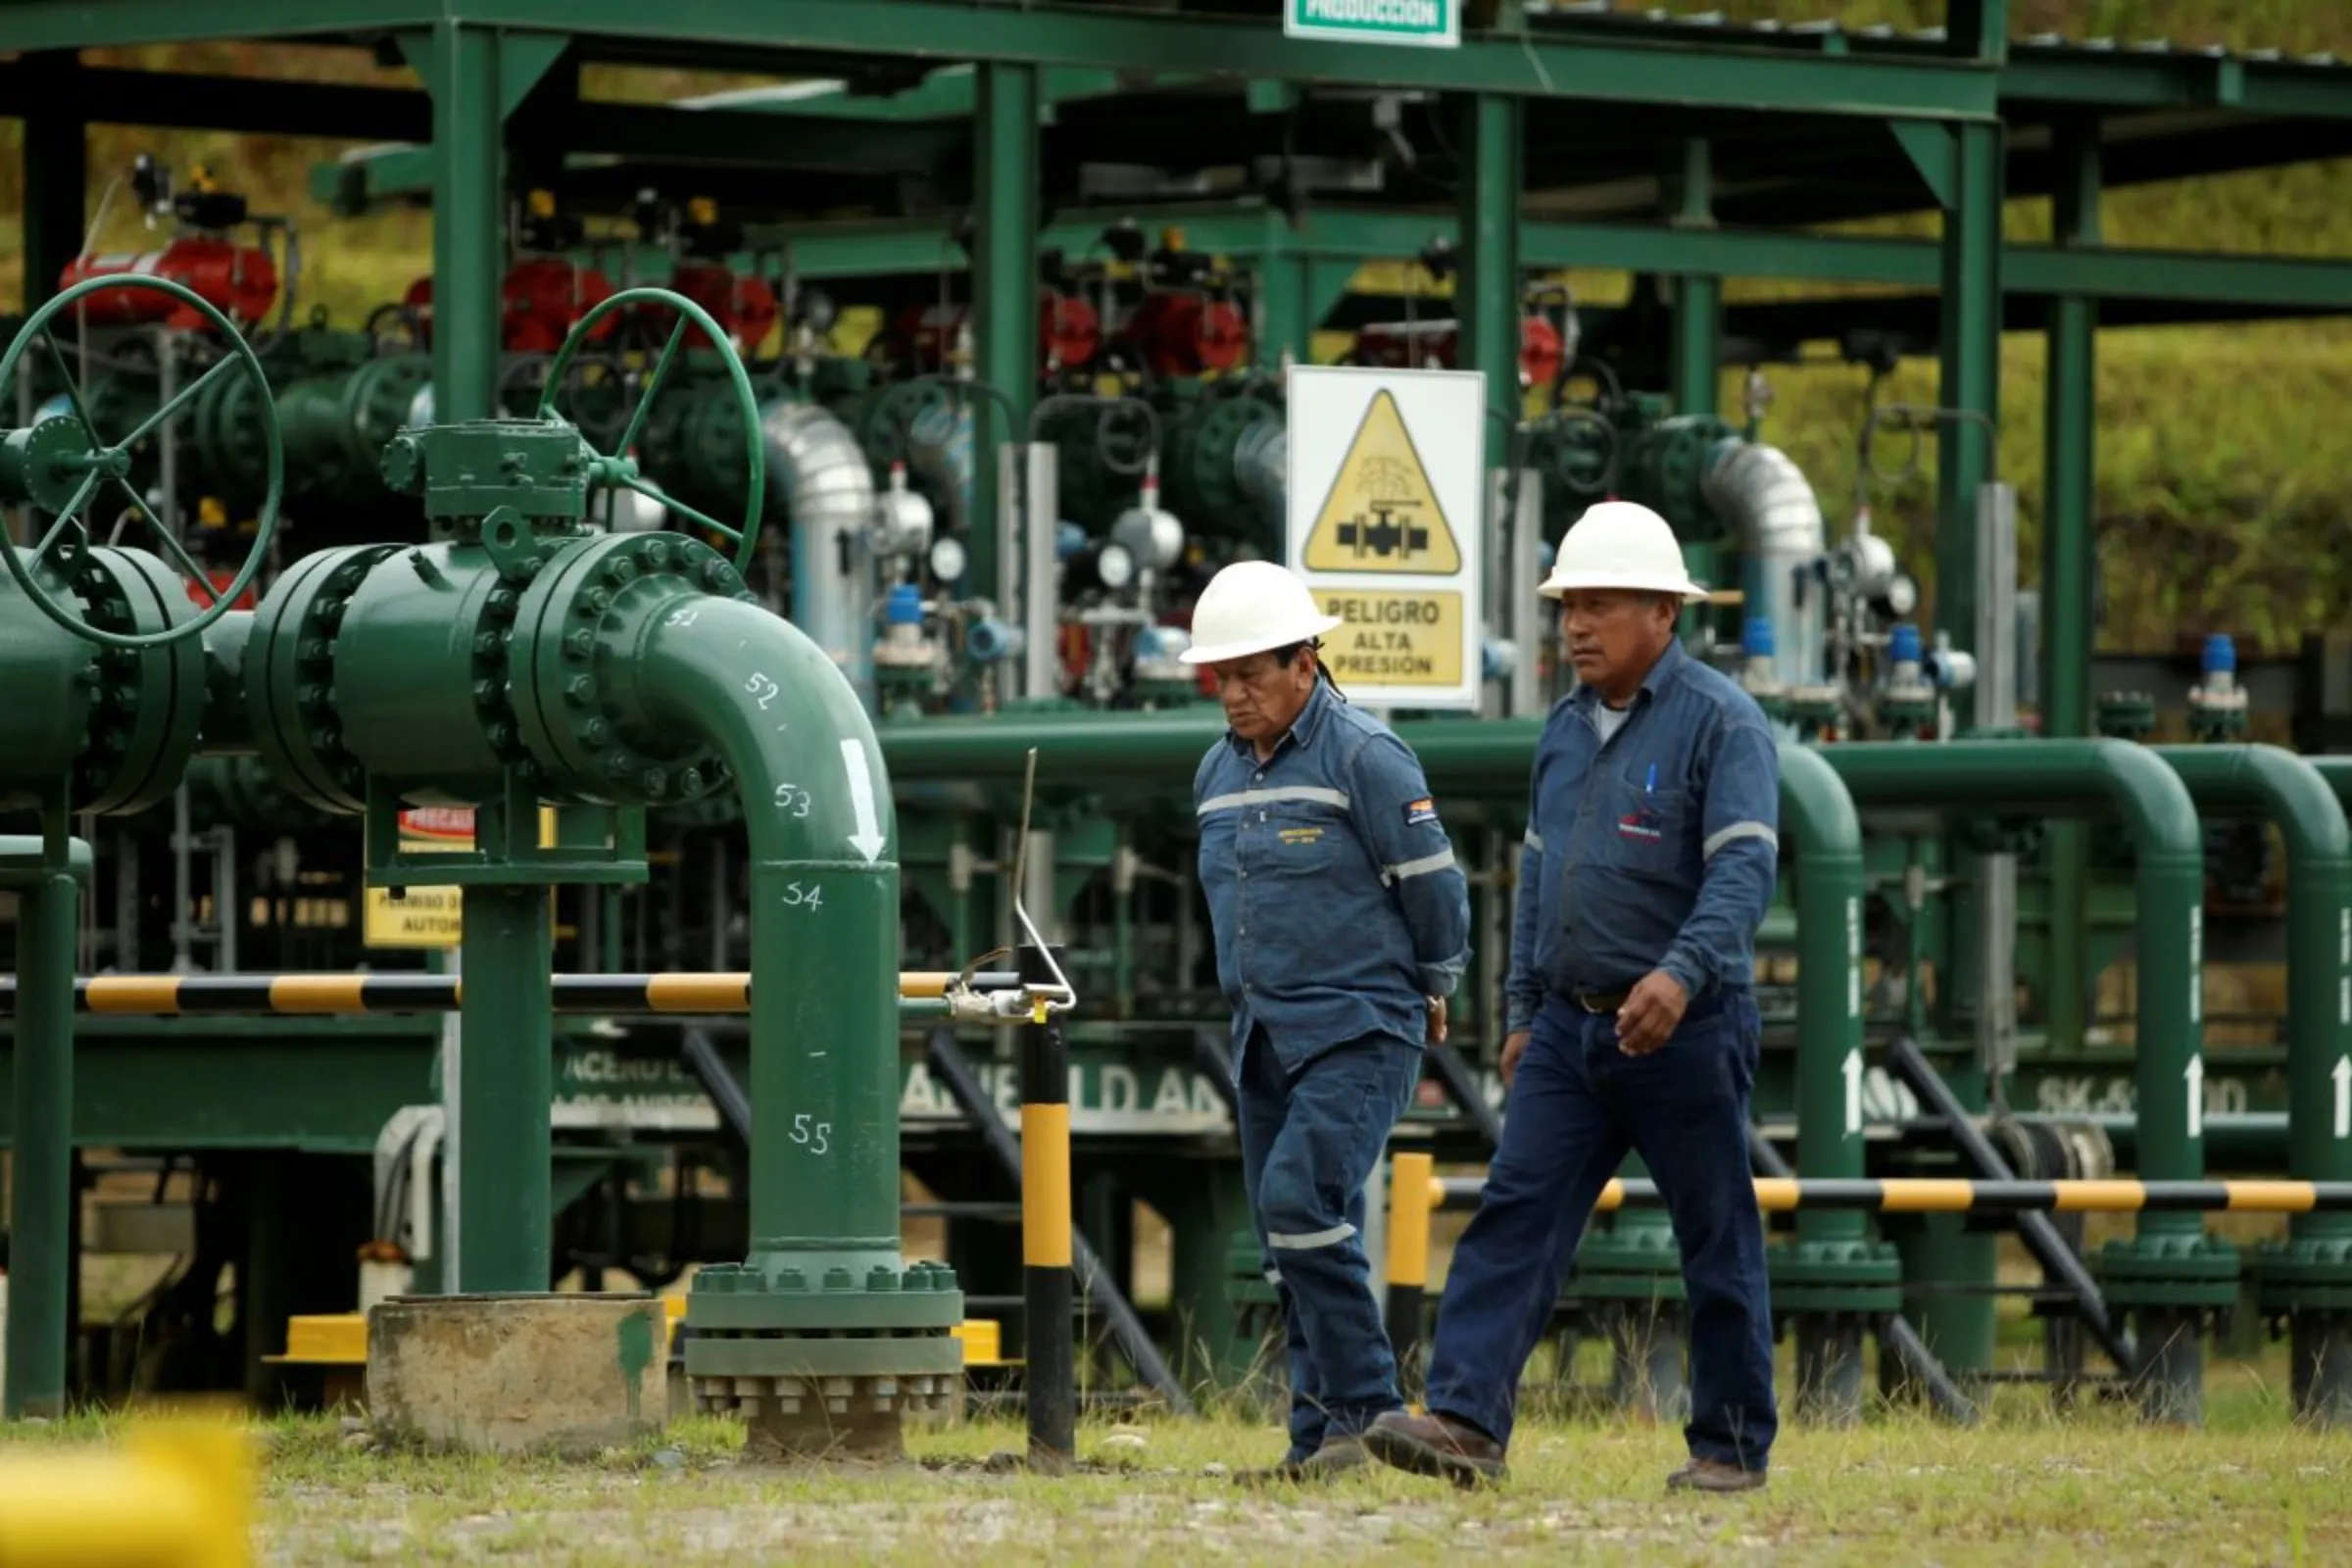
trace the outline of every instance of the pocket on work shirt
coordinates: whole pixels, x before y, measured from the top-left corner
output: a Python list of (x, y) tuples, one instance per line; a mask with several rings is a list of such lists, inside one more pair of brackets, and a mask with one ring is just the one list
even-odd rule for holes
[(1344, 808), (1313, 802), (1285, 802), (1261, 808), (1264, 819), (1249, 823), (1248, 836), (1252, 842), (1251, 867), (1277, 878), (1321, 876), (1338, 864), (1351, 824)]
[(1690, 818), (1693, 804), (1684, 790), (1649, 786), (1644, 765), (1637, 763), (1631, 775), (1618, 775), (1608, 782), (1604, 798), (1607, 815), (1602, 825), (1603, 857), (1609, 868), (1674, 886), (1694, 886), (1699, 873), (1698, 849)]

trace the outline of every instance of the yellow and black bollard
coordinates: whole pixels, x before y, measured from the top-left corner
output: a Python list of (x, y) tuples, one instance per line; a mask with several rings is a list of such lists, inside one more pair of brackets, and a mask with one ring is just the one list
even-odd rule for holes
[(1425, 1152), (1398, 1152), (1392, 1154), (1387, 1234), (1387, 1296), (1385, 1319), (1401, 1388), (1408, 1398), (1416, 1397), (1420, 1379), (1420, 1341), (1428, 1280), (1432, 1217), (1439, 1191), (1434, 1182), (1434, 1156)]
[[(1051, 1473), (1066, 1470), (1075, 1458), (1075, 1378), (1073, 1249), (1067, 1047), (1061, 1025), (1039, 997), (1021, 1033), (1021, 1143), (1026, 1348), (1024, 1381), (1031, 1466)], [(1022, 946), (1019, 970), (1023, 981), (1049, 985), (1055, 978), (1041, 948)]]

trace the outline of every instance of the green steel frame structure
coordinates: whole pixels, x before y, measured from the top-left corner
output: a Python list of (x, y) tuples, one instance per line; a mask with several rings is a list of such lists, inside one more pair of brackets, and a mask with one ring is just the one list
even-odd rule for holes
[[(2062, 746), (2033, 780), (1970, 747), (1961, 790), (2008, 785), (2055, 817), (2109, 797), (2139, 814), (2145, 897), (2178, 913), (2196, 905), (2191, 800), (2241, 807), (2294, 788), (2192, 760), (2163, 788), (2095, 742), (2091, 516), (2095, 330), (2103, 326), (2352, 312), (2352, 261), (2168, 254), (2101, 244), (2102, 190), (2352, 153), (2352, 67), (2258, 56), (2011, 39), (2004, 0), (1953, 0), (1931, 34), (1680, 23), (1511, 0), (1470, 5), (1459, 49), (1418, 50), (1284, 38), (1272, 0), (1175, 0), (1156, 6), (844, 0), (320, 0), (291, 11), (227, 0), (21, 0), (0, 7), (0, 101), (24, 118), (27, 309), (82, 248), (91, 122), (394, 142), (320, 172), (319, 191), (341, 202), (428, 199), (434, 212), (432, 387), (439, 420), (481, 420), (498, 413), (499, 292), (510, 193), (525, 181), (557, 188), (572, 211), (621, 210), (644, 183), (713, 192), (800, 280), (907, 280), (969, 271), (978, 379), (997, 391), (975, 442), (1023, 441), (1035, 403), (1039, 252), (1082, 253), (1123, 219), (1181, 225), (1193, 247), (1245, 261), (1257, 285), (1256, 354), (1305, 359), (1316, 330), (1348, 319), (1348, 286), (1362, 263), (1450, 245), (1463, 363), (1489, 377), (1493, 467), (1508, 460), (1525, 273), (1573, 267), (1634, 270), (1656, 290), (1596, 330), (1610, 359), (1663, 387), (1683, 415), (1716, 414), (1720, 369), (1836, 335), (1855, 354), (1934, 352), (1939, 359), (1936, 628), (1969, 641), (1984, 564), (1975, 498), (1993, 475), (2001, 332), (2038, 328), (2049, 343), (2038, 727)], [(336, 1034), (353, 1057), (238, 1074), (255, 1128), (299, 1124), (312, 1147), (364, 1148), (375, 1125), (335, 1125), (335, 1085), (412, 1078), (431, 1047), (413, 1027), (368, 1019)], [(414, 68), (423, 90), (144, 73), (84, 63), (81, 49), (228, 38), (341, 46)], [(2088, 1021), (2091, 830), (2060, 822), (2049, 833), (2049, 1035), (2080, 1042)], [(583, 102), (577, 73), (588, 64), (692, 67), (829, 80), (831, 88), (662, 107)], [(2133, 1276), (2152, 1319), (2210, 1308), (2218, 1287), (2188, 1228), (2152, 1223)], [(1824, 1313), (1882, 1311), (1874, 1258), (1857, 1230), (1830, 1217), (1804, 1230)], [(135, 1085), (167, 1044), (110, 1025), (110, 1128), (160, 1133), (172, 1109)], [(899, 778), (964, 777), (1011, 741), (884, 732), (878, 744)], [(1927, 805), (1910, 764), (1868, 746), (1832, 760), (1854, 804)], [(1723, 280), (1743, 275), (1890, 287), (1872, 298), (1726, 308)], [(2229, 1130), (2181, 1139), (2136, 1127), (2141, 1172), (2195, 1180)], [(1920, 210), (1942, 214), (1936, 241), (1825, 235), (1816, 225)], [(2045, 194), (2054, 205), (2052, 244), (2004, 244), (2002, 202)], [(995, 580), (994, 494), (981, 486), (971, 538), (973, 581)], [(2298, 1178), (2345, 1179), (2341, 1152), (2298, 1131)], [(2150, 1026), (2145, 1045), (2200, 1061), (2195, 1021)], [(1987, 1266), (1989, 1242), (1952, 1226), (1939, 1242), (1963, 1272)], [(2150, 953), (2199, 965), (2193, 916)], [(2297, 852), (2341, 876), (2341, 830)], [(2342, 1222), (2319, 1215), (2304, 1235), (2342, 1257)], [(232, 1026), (222, 1051), (268, 1051)], [(2296, 879), (2297, 900), (2343, 894)], [(1850, 851), (1825, 828), (1822, 857)]]

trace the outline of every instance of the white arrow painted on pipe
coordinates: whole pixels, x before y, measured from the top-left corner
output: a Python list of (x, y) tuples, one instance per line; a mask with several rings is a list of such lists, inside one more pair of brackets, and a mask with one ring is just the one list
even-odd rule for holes
[(2330, 1075), (2334, 1089), (2333, 1102), (2332, 1136), (2339, 1141), (2352, 1137), (2352, 1054), (2340, 1057)]
[(2192, 1139), (2201, 1138), (2202, 1130), (2204, 1069), (2201, 1054), (2193, 1057), (2183, 1071), (2187, 1086), (2186, 1136)]
[(1859, 1047), (1849, 1051), (1842, 1063), (1842, 1072), (1844, 1083), (1844, 1131), (1848, 1136), (1857, 1135), (1862, 1131), (1862, 1095), (1864, 1064)]
[(885, 841), (880, 829), (868, 760), (859, 740), (846, 739), (839, 744), (851, 793), (857, 830), (849, 840), (869, 865), (874, 861), (883, 848)]

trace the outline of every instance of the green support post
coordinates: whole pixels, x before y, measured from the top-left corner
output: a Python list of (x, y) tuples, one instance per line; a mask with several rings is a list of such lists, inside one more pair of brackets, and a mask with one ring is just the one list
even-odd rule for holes
[[(1719, 415), (1719, 371), (1722, 279), (1714, 274), (1684, 273), (1673, 276), (1673, 311), (1671, 320), (1671, 398), (1675, 414), (1686, 418)], [(1676, 149), (1662, 181), (1667, 222), (1676, 230), (1713, 228), (1711, 144), (1703, 138), (1689, 138)], [(1702, 541), (1686, 541), (1684, 550), (1686, 567), (1700, 583), (1714, 579), (1714, 547)], [(1684, 636), (1694, 636), (1711, 616), (1707, 606), (1688, 607), (1680, 622)]]
[[(1714, 416), (1720, 409), (1720, 341), (1722, 278), (1710, 273), (1683, 273), (1676, 276), (1672, 324), (1671, 394), (1674, 411), (1681, 416)], [(1705, 138), (1690, 138), (1680, 144), (1665, 181), (1668, 225), (1679, 230), (1713, 228), (1711, 145)]]
[(973, 408), (976, 482), (964, 583), (968, 592), (997, 597), (1002, 614), (1013, 612), (1007, 588), (1017, 572), (1019, 556), (1008, 535), (1019, 519), (1000, 515), (1004, 487), (998, 448), (1004, 443), (1025, 443), (1039, 376), (1037, 240), (1039, 225), (1038, 122), (1040, 98), (1039, 67), (1006, 62), (983, 62), (974, 68), (979, 80), (974, 144), (977, 200), (972, 247), (972, 296), (977, 378), (1006, 399), (979, 398)]
[(2002, 129), (1998, 123), (1965, 122), (1950, 128), (1954, 191), (1945, 211), (1941, 254), (1940, 426), (1937, 456), (1937, 517), (1935, 588), (1935, 625), (1963, 649), (1977, 637), (1978, 525), (1979, 487), (1995, 475), (2001, 315)]
[(434, 171), (432, 386), (435, 417), (444, 424), (490, 417), (498, 412), (494, 406), (501, 329), (500, 288), (507, 216), (502, 195), (503, 112), (499, 87), (499, 33), (452, 20), (436, 24), (428, 33), (403, 34), (400, 44), (431, 94)]
[(74, 994), (80, 883), (90, 876), (89, 846), (73, 840), (69, 868), (56, 868), (39, 839), (0, 839), (0, 884), (20, 893), (18, 973), (20, 977), (13, 1092), (14, 1139), (10, 1195), (12, 1284), (6, 1334), (5, 1401), (0, 1417), (59, 1419), (65, 1411), (68, 1353), (72, 1338), (70, 1274), (76, 1208), (74, 1190)]
[[(1864, 1055), (1861, 982), (1862, 901), (1867, 888), (1860, 820), (1845, 786), (1820, 751), (1793, 743), (1780, 746), (1783, 840), (1793, 843), (1798, 940), (1797, 1173), (1804, 1179), (1859, 1179), (1866, 1173), (1859, 1094)], [(1894, 1248), (1871, 1237), (1867, 1217), (1859, 1212), (1800, 1208), (1794, 1245), (1770, 1252), (1773, 1310), (1793, 1320), (1796, 1338), (1796, 1409), (1801, 1418), (1838, 1426), (1860, 1421), (1864, 1403), (1862, 1334), (1868, 1325), (1901, 1309), (1901, 1263)]]
[[(2048, 738), (2078, 738), (2090, 735), (2090, 669), (2095, 638), (2093, 621), (2096, 298), (2065, 293), (2052, 299), (2048, 325), (2045, 419), (2045, 500), (2041, 559), (2040, 622), (2044, 635), (2040, 733)], [(2050, 940), (2044, 1030), (2054, 1050), (2073, 1053), (2082, 1046), (2089, 1015), (2087, 986), (2091, 970), (2087, 932), (2088, 834), (2082, 823), (2052, 823), (2047, 832)], [(2072, 251), (2100, 245), (2101, 164), (2096, 122), (2062, 126), (2055, 148), (2054, 241)]]
[[(1486, 93), (1465, 101), (1461, 133), (1467, 167), (1460, 185), (1461, 263), (1456, 309), (1463, 338), (1460, 365), (1483, 371), (1488, 381), (1487, 405), (1516, 425), (1523, 416), (1525, 394), (1520, 380), (1521, 300), (1519, 238), (1526, 115), (1522, 99)], [(1505, 465), (1512, 446), (1510, 432), (1499, 420), (1487, 419), (1487, 468)]]
[[(1934, 590), (1935, 626), (1961, 649), (1973, 648), (1978, 632), (1978, 589), (1984, 546), (1978, 523), (1979, 490), (1996, 468), (2001, 312), (2002, 129), (1998, 122), (1968, 122), (1944, 129), (1913, 122), (1902, 133), (1942, 198), (1940, 363), (1936, 460), (1937, 499)], [(1910, 1240), (1906, 1271), (1973, 1291), (1936, 1300), (1923, 1311), (1923, 1331), (1935, 1350), (1957, 1370), (1990, 1370), (1995, 1329), (1996, 1239), (1944, 1216), (1926, 1216)], [(1983, 1085), (1970, 1075), (1954, 1085), (1973, 1110), (1984, 1105)]]
[[(443, 1155), (460, 1169), (457, 1211), (443, 1245), (456, 1265), (443, 1276), (460, 1293), (538, 1293), (553, 1289), (551, 1191), (553, 1075), (552, 935), (549, 889), (533, 886), (468, 888), (463, 895), (461, 1025), (456, 1123)], [(503, 807), (476, 811), (477, 843), (512, 829)]]

